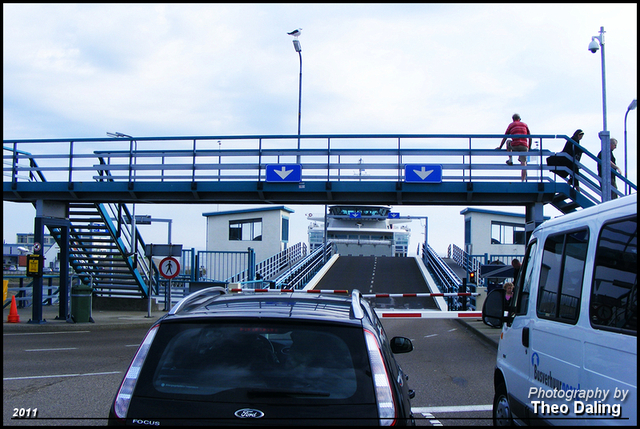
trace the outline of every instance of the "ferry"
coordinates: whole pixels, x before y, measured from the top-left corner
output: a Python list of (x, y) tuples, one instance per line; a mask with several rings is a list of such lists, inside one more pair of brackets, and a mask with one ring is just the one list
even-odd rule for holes
[[(407, 225), (399, 225), (412, 221), (408, 219), (401, 219), (398, 213), (391, 212), (391, 206), (334, 205), (328, 207), (328, 212), (326, 216), (326, 227), (327, 241), (333, 242), (336, 247), (336, 252), (344, 256), (377, 256), (404, 257), (408, 256), (408, 249), (411, 230)], [(325, 215), (308, 214), (308, 219), (311, 223), (308, 228), (309, 247), (312, 252), (323, 245), (325, 229)]]

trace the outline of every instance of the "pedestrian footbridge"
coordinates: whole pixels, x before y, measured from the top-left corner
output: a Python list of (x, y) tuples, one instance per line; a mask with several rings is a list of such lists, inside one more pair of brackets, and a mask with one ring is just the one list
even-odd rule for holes
[[(509, 152), (494, 149), (505, 135), (386, 134), (382, 135), (293, 135), (145, 137), (135, 137), (118, 134), (118, 138), (39, 139), (3, 140), (3, 200), (36, 205), (36, 220), (34, 226), (36, 242), (42, 242), (44, 226), (66, 251), (61, 261), (70, 265), (83, 283), (94, 285), (98, 280), (136, 296), (148, 297), (154, 268), (147, 263), (144, 242), (136, 226), (136, 218), (125, 205), (139, 203), (199, 204), (333, 204), (438, 205), (505, 205), (526, 207), (527, 233), (543, 221), (542, 207), (549, 204), (566, 213), (597, 204), (603, 200), (597, 170), (598, 158), (584, 148), (581, 161), (573, 160), (578, 171), (565, 171), (577, 177), (579, 192), (551, 171), (544, 159), (561, 149), (567, 141), (578, 145), (565, 135), (531, 135), (535, 146), (528, 152), (527, 181), (520, 181), (522, 167), (516, 161), (513, 166), (505, 164)], [(617, 195), (636, 192), (637, 186), (614, 172), (618, 182)]]

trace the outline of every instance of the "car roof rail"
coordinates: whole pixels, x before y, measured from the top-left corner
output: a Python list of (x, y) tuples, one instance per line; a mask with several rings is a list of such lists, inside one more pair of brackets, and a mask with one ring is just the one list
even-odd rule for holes
[(358, 289), (354, 289), (352, 290), (351, 299), (351, 305), (354, 317), (357, 319), (363, 319), (364, 317), (364, 313), (362, 309), (360, 301), (361, 299), (361, 294), (359, 290)]
[(214, 286), (197, 291), (189, 295), (181, 300), (170, 310), (168, 314), (173, 315), (182, 312), (188, 311), (201, 306), (206, 302), (214, 300), (220, 296), (226, 294), (225, 288), (220, 286)]

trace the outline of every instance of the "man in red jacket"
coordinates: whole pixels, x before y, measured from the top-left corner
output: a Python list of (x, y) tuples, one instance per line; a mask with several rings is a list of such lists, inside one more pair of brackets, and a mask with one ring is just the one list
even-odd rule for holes
[[(501, 140), (500, 146), (496, 149), (501, 149), (506, 140), (507, 142), (507, 151), (512, 152), (510, 151), (527, 152), (531, 144), (532, 138), (519, 137), (507, 140), (507, 136)], [(519, 114), (515, 113), (512, 117), (513, 121), (507, 128), (505, 134), (510, 135), (529, 135), (531, 134), (526, 123), (522, 122)], [(522, 166), (527, 166), (527, 156), (519, 156), (519, 160)], [(527, 177), (526, 169), (523, 169), (521, 175), (523, 181), (525, 181)], [(509, 165), (513, 165), (511, 154), (509, 160), (505, 162)]]

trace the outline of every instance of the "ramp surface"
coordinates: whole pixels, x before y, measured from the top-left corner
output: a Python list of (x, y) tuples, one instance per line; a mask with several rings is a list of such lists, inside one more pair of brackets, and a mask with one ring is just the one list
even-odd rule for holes
[[(330, 290), (343, 289), (349, 290), (358, 289), (362, 294), (383, 293), (426, 293), (430, 291), (414, 258), (398, 257), (351, 256), (340, 256), (314, 289), (326, 289)], [(370, 301), (378, 308), (433, 309), (439, 309), (432, 297), (409, 298), (375, 298)]]

